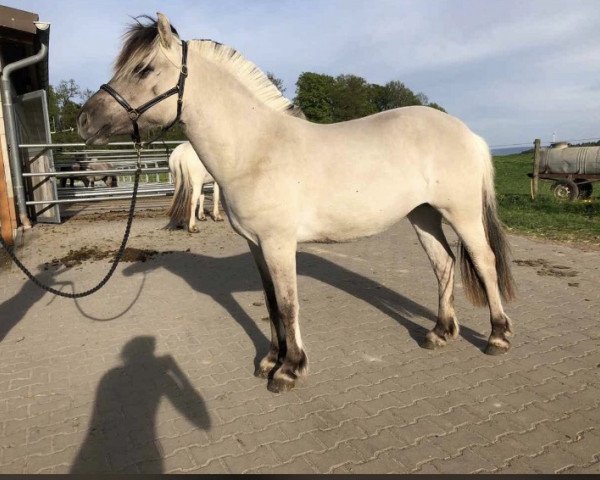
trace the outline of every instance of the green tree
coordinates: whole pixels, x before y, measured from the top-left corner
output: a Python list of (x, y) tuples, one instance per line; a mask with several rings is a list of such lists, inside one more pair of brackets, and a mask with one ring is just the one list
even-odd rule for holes
[(385, 111), (391, 109), (402, 107), (422, 104), (421, 99), (409, 88), (399, 81), (390, 81), (383, 86), (379, 85), (372, 85), (372, 93), (373, 103), (375, 104), (377, 111)]
[(446, 113), (446, 110), (438, 104), (434, 102), (432, 102), (427, 105), (430, 107), (439, 110)]
[(80, 94), (80, 98), (83, 103), (84, 103), (92, 96), (93, 96), (95, 92), (91, 90), (86, 88), (86, 89), (81, 91)]
[(57, 96), (53, 86), (49, 85), (47, 94), (49, 120), (51, 131), (56, 131), (58, 127), (60, 120), (60, 108), (58, 102)]
[(335, 84), (335, 80), (332, 76), (309, 72), (303, 72), (299, 77), (296, 83), (296, 96), (293, 102), (300, 107), (306, 116), (308, 120), (319, 123), (333, 123), (332, 94)]
[(424, 93), (420, 92), (416, 94), (416, 97), (420, 103), (418, 104), (422, 105), (426, 105), (425, 106), (429, 104), (429, 100), (427, 96)]
[(77, 116), (81, 107), (80, 104), (69, 100), (65, 102), (61, 110), (60, 121), (61, 126), (61, 130), (73, 129), (77, 129)]
[(81, 140), (77, 133), (77, 117), (82, 104), (95, 93), (88, 89), (83, 90), (73, 79), (60, 81), (56, 86), (49, 85), (48, 90), (48, 99), (49, 119), (54, 143), (80, 142)]
[(363, 78), (355, 75), (339, 75), (335, 80), (334, 87), (331, 93), (331, 98), (333, 117), (334, 122), (350, 120), (363, 117), (378, 112), (372, 101), (371, 88), (370, 84)]
[(51, 126), (58, 132), (76, 128), (76, 118), (81, 105), (79, 101), (81, 98), (81, 90), (74, 80), (61, 80), (56, 87), (50, 86), (48, 91), (49, 105), (49, 111)]
[(276, 77), (274, 73), (270, 72), (267, 72), (267, 76), (271, 82), (275, 85), (283, 95), (286, 89), (283, 85), (283, 82), (281, 78)]

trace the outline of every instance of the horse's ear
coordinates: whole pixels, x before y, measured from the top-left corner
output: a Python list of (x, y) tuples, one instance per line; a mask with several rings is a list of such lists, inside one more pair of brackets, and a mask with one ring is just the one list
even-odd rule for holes
[(168, 19), (163, 13), (157, 12), (158, 22), (157, 20), (158, 31), (160, 36), (161, 42), (165, 47), (170, 48), (172, 40), (172, 36), (173, 36), (170, 23)]

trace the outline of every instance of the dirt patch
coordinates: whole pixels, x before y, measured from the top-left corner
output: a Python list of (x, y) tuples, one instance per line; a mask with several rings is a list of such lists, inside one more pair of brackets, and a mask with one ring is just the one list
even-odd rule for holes
[(536, 267), (549, 265), (547, 261), (543, 259), (538, 259), (536, 260), (513, 260), (513, 264), (514, 263), (520, 266), (525, 266)]
[(9, 270), (11, 265), (12, 261), (8, 254), (4, 251), (4, 249), (0, 247), (0, 271), (7, 270)]
[[(100, 221), (123, 221), (128, 218), (129, 212), (124, 210), (113, 210), (93, 213), (81, 213), (75, 216), (68, 217), (69, 222), (81, 222), (96, 223)], [(168, 219), (167, 212), (165, 208), (159, 209), (149, 209), (137, 211), (135, 213), (135, 218), (165, 218), (165, 223)]]
[[(76, 250), (71, 250), (64, 256), (60, 258), (55, 258), (50, 262), (45, 263), (45, 271), (51, 266), (57, 266), (61, 264), (69, 268), (90, 260), (92, 262), (107, 259), (112, 260), (118, 250), (103, 250), (96, 246), (89, 247), (87, 246)], [(143, 262), (158, 255), (163, 255), (173, 253), (173, 251), (166, 251), (160, 252), (156, 250), (132, 248), (127, 247), (124, 251), (121, 261), (130, 263), (137, 262)]]
[(514, 263), (520, 266), (526, 266), (539, 268), (536, 273), (541, 276), (568, 277), (574, 277), (578, 275), (578, 272), (567, 266), (561, 265), (553, 265), (545, 259), (536, 259), (532, 260), (513, 260)]

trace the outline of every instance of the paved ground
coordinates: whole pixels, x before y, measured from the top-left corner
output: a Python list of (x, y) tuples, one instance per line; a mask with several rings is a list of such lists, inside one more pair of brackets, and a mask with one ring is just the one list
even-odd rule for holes
[[(131, 247), (171, 251), (144, 261), (120, 265), (113, 280), (96, 295), (76, 302), (42, 293), (13, 268), (0, 269), (0, 473), (101, 471), (128, 472), (429, 472), (600, 472), (600, 329), (600, 252), (587, 252), (511, 236), (515, 259), (514, 270), (520, 295), (507, 309), (517, 329), (510, 354), (492, 358), (480, 352), (490, 331), (486, 311), (467, 305), (458, 282), (457, 307), (463, 335), (440, 351), (422, 350), (417, 344), (433, 321), (437, 302), (434, 276), (410, 226), (405, 221), (381, 236), (341, 245), (303, 245), (298, 256), (303, 337), (312, 363), (309, 380), (291, 392), (275, 396), (266, 390), (266, 382), (253, 377), (255, 359), (267, 349), (268, 324), (258, 277), (244, 243), (227, 225), (208, 222), (198, 235), (160, 230), (164, 220), (144, 217), (135, 222)], [(31, 265), (42, 265), (41, 279), (79, 290), (90, 287), (107, 270), (108, 260), (87, 261), (70, 269), (41, 263), (86, 245), (114, 249), (125, 222), (72, 220), (60, 226), (38, 226), (29, 234), (28, 245), (18, 253)]]

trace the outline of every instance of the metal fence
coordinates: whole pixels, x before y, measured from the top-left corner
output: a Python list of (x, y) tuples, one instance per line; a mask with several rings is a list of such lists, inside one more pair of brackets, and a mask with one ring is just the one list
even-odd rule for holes
[[(56, 144), (20, 144), (24, 167), (23, 174), (27, 192), (26, 204), (32, 214), (42, 221), (43, 213), (61, 204), (130, 199), (133, 192), (133, 176), (138, 158), (131, 142), (114, 142), (101, 149), (91, 149), (82, 143)], [(137, 198), (166, 196), (172, 194), (174, 189), (168, 165), (168, 159), (171, 152), (182, 141), (165, 141), (144, 150), (141, 157), (142, 171)], [(43, 155), (52, 159), (43, 171), (26, 167), (34, 164)], [(46, 188), (42, 199), (33, 193), (41, 191), (39, 186), (49, 182), (55, 188)], [(55, 218), (47, 221), (61, 221)]]

